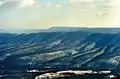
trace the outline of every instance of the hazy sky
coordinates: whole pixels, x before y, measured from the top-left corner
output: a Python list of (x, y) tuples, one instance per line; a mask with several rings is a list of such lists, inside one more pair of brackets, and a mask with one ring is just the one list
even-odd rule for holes
[(89, 27), (115, 27), (113, 26), (119, 27), (120, 23), (120, 0), (0, 0), (0, 28), (31, 28), (29, 29), (35, 28), (47, 28), (53, 26), (68, 26)]

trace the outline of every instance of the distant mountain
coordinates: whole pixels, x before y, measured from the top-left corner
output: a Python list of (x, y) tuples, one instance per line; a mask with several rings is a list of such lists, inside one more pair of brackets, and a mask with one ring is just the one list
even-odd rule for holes
[(48, 32), (48, 29), (22, 29), (12, 28), (10, 29), (0, 29), (0, 33), (9, 33), (16, 34), (29, 33), (35, 33), (44, 32)]
[(10, 33), (14, 34), (12, 33), (17, 34), (15, 33), (20, 34), (21, 33), (25, 33), (25, 30), (21, 29), (14, 29), (10, 28), (12, 29), (0, 29), (0, 33)]
[(57, 31), (62, 32), (66, 32), (79, 31), (84, 31), (96, 33), (120, 33), (120, 28), (92, 28), (78, 27), (52, 27), (48, 29), (54, 31), (59, 32)]
[(0, 33), (0, 68), (11, 69), (15, 69), (15, 70), (19, 69), (21, 70), (25, 69), (38, 68), (61, 68), (65, 69), (70, 68), (82, 68), (99, 70), (100, 69), (107, 69), (114, 70), (118, 72), (120, 71), (120, 33), (98, 33), (85, 31), (81, 30), (83, 31), (62, 32), (48, 32), (40, 33), (20, 34), (14, 34)]
[(28, 33), (26, 34), (31, 33), (35, 33), (48, 32), (70, 32), (81, 31), (85, 31), (95, 33), (120, 33), (120, 28), (92, 28), (78, 27), (50, 27), (52, 28), (44, 29), (16, 29), (18, 28), (11, 29), (13, 28), (9, 29), (0, 29), (0, 33), (12, 33), (16, 34), (17, 32), (17, 34)]

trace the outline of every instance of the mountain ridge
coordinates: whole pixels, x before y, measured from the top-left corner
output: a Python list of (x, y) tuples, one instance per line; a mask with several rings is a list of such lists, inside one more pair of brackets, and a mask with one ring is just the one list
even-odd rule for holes
[(52, 28), (44, 29), (20, 29), (16, 28), (6, 29), (0, 29), (0, 33), (5, 33), (18, 34), (27, 33), (25, 34), (34, 33), (39, 33), (52, 32), (69, 32), (82, 31), (86, 31), (96, 33), (120, 33), (120, 28), (93, 28), (79, 27), (50, 27)]
[[(83, 68), (97, 70), (101, 69), (105, 69), (114, 70), (119, 72), (120, 60), (119, 62), (120, 56), (120, 52), (119, 54), (120, 46), (120, 42), (119, 44), (120, 39), (120, 35), (119, 33), (115, 34), (107, 33), (97, 33), (82, 31), (76, 31), (74, 32), (54, 32), (40, 33), (20, 34), (0, 34), (0, 66), (1, 68), (17, 70), (18, 69), (22, 70), (26, 69), (37, 68), (47, 68), (45, 67), (54, 68), (67, 68)], [(8, 63), (11, 62), (11, 64)]]

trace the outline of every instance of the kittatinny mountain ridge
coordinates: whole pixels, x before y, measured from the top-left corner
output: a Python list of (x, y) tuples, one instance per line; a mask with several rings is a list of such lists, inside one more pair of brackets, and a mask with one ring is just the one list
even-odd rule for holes
[(86, 28), (88, 30), (84, 31), (82, 30), (70, 31), (64, 32), (66, 31), (52, 32), (42, 32), (38, 33), (20, 34), (14, 34), (4, 33), (0, 33), (0, 68), (2, 68), (10, 70), (15, 69), (15, 70), (19, 69), (21, 70), (33, 68), (62, 68), (77, 68), (96, 69), (94, 70), (101, 69), (109, 69), (113, 70), (120, 71), (120, 33), (107, 33), (93, 32)]
[(19, 29), (15, 28), (7, 29), (0, 29), (0, 33), (11, 33), (15, 34), (28, 33), (26, 34), (30, 33), (34, 33), (47, 32), (69, 32), (82, 31), (87, 31), (95, 33), (97, 32), (98, 34), (98, 32), (101, 33), (120, 33), (120, 28), (90, 28), (80, 27), (82, 28), (78, 27), (50, 27), (52, 28), (44, 29)]

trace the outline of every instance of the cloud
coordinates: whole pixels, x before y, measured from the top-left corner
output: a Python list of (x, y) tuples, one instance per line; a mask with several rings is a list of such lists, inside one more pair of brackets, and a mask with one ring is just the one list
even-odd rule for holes
[(57, 8), (61, 8), (63, 6), (59, 4), (56, 4), (55, 7)]
[(85, 2), (93, 2), (95, 0), (69, 0), (69, 3), (74, 3)]
[[(16, 6), (20, 7), (24, 7), (31, 6), (35, 5), (36, 1), (37, 0), (0, 0), (0, 7), (5, 6), (7, 7), (8, 6), (6, 5), (13, 4), (15, 5), (16, 3)], [(8, 7), (9, 8), (9, 5)], [(14, 7), (15, 7), (15, 6), (14, 5)]]
[(36, 1), (37, 0), (21, 0), (20, 5), (20, 7), (32, 6), (35, 5)]
[(49, 8), (54, 4), (50, 2), (48, 3), (46, 3), (45, 7), (48, 8)]
[(0, 12), (2, 10), (6, 11), (4, 10), (10, 10), (15, 8), (20, 5), (20, 1), (18, 0), (0, 0)]
[(5, 2), (6, 1), (0, 1), (0, 6), (2, 6)]
[(41, 5), (41, 6), (45, 8), (49, 9), (52, 8), (50, 9), (55, 8), (62, 8), (64, 6), (62, 4), (50, 2), (48, 2)]

